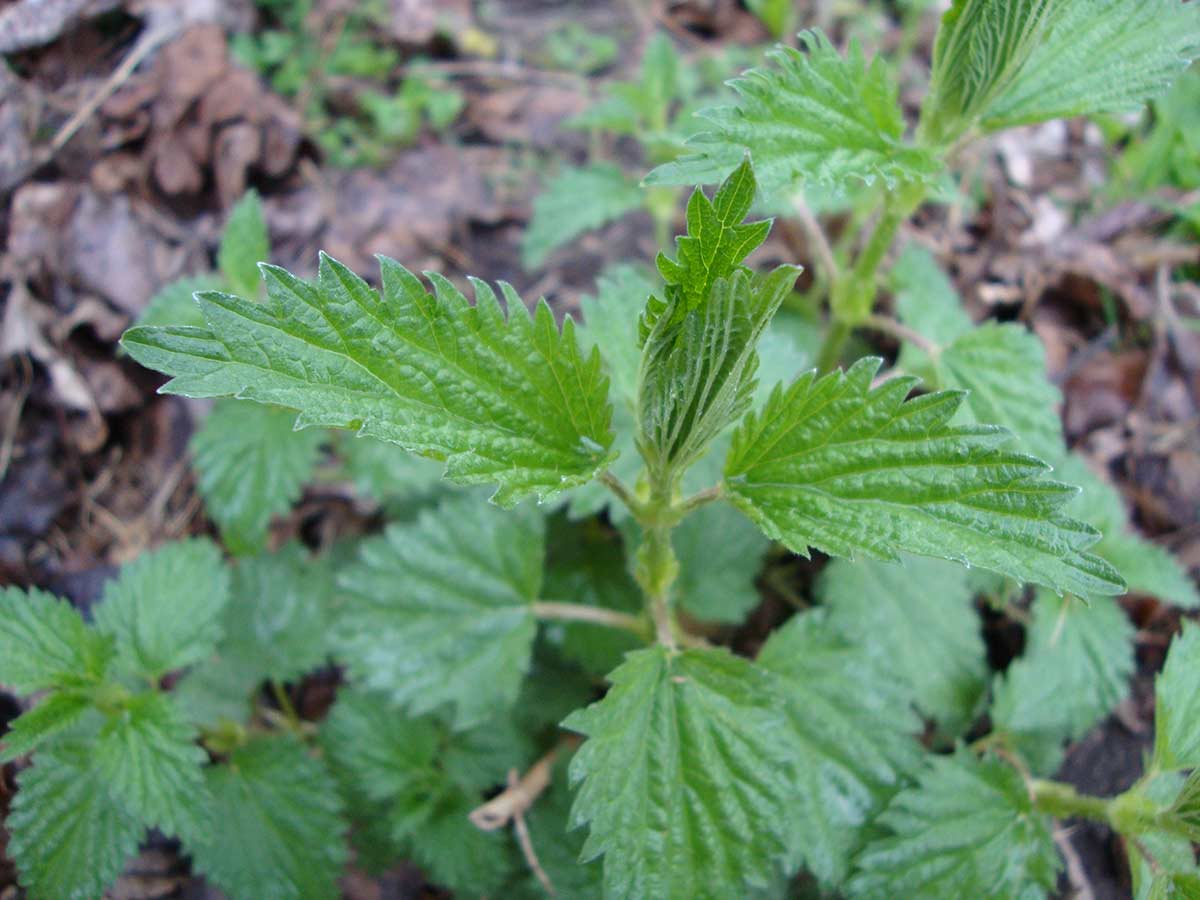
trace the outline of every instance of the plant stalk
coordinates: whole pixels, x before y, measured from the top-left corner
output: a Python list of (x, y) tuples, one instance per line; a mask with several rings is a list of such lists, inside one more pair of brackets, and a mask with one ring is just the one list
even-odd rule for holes
[(1038, 779), (1031, 782), (1029, 786), (1033, 796), (1033, 804), (1036, 809), (1058, 819), (1079, 818), (1110, 824), (1109, 812), (1111, 800), (1107, 799), (1081, 794), (1071, 785), (1059, 782)]
[(629, 631), (644, 639), (650, 638), (646, 621), (643, 617), (604, 608), (570, 603), (539, 601), (532, 604), (532, 611), (537, 618), (547, 620), (589, 623)]

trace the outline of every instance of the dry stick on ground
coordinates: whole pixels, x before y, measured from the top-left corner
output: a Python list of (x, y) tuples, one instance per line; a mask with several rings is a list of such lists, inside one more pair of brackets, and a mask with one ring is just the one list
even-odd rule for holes
[(516, 769), (510, 770), (507, 789), (499, 795), (473, 810), (468, 817), (475, 826), (485, 831), (493, 831), (505, 826), (509, 821), (513, 822), (518, 842), (529, 868), (550, 895), (555, 896), (556, 892), (551, 881), (538, 860), (523, 816), (550, 783), (553, 765), (558, 753), (565, 747), (574, 747), (579, 741), (575, 738), (567, 738), (537, 761), (525, 774), (518, 779)]

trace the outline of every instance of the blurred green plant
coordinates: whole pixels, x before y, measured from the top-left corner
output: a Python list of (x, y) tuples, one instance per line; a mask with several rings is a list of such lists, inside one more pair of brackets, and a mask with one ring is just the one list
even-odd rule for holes
[(464, 96), (417, 60), (405, 64), (398, 50), (381, 37), (380, 28), (386, 10), (377, 0), (354, 5), (334, 17), (320, 21), (313, 0), (256, 0), (258, 8), (272, 25), (257, 32), (236, 35), (231, 44), (236, 59), (265, 77), (277, 92), (295, 102), (304, 119), (306, 130), (334, 166), (374, 165), (383, 162), (394, 149), (411, 143), (426, 126), (438, 132), (453, 123), (463, 108)]

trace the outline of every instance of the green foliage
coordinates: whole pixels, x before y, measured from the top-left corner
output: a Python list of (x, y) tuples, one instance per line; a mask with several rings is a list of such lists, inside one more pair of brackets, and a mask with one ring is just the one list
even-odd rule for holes
[(563, 726), (589, 736), (570, 765), (571, 782), (580, 783), (572, 813), (572, 825), (587, 823), (591, 829), (582, 854), (585, 861), (603, 855), (605, 896), (615, 898), (683, 898), (745, 895), (747, 889), (765, 886), (773, 869), (787, 852), (784, 834), (789, 812), (784, 800), (794, 765), (769, 677), (754, 666), (721, 650), (690, 650), (673, 656), (661, 647), (633, 652), (610, 677), (613, 686), (602, 701), (569, 716)]
[(414, 275), (392, 260), (382, 258), (383, 296), (343, 266), (323, 254), (317, 283), (304, 282), (281, 269), (265, 267), (270, 302), (263, 307), (226, 294), (199, 295), (209, 330), (167, 327), (130, 329), (122, 343), (134, 358), (175, 376), (163, 390), (194, 397), (236, 396), (299, 410), (298, 425), (352, 428), (420, 453), (447, 457), (447, 477), (461, 483), (499, 483), (495, 501), (508, 506), (533, 493), (543, 499), (591, 478), (608, 460), (610, 408), (598, 354), (581, 355), (570, 318), (560, 332), (544, 300), (531, 317), (512, 288), (503, 286), (509, 310), (506, 318), (492, 289), (477, 281), (474, 307), (447, 279), (433, 275), (437, 294), (429, 294)]
[(772, 675), (789, 727), (786, 736), (796, 765), (796, 784), (785, 793), (789, 850), (823, 882), (836, 885), (846, 878), (851, 856), (863, 838), (862, 827), (871, 821), (919, 763), (920, 748), (911, 736), (921, 727), (909, 707), (911, 693), (886, 664), (840, 636), (830, 620), (818, 611), (798, 615), (772, 634), (756, 661)]
[(938, 722), (944, 732), (957, 735), (968, 722), (979, 705), (985, 685), (986, 662), (979, 618), (972, 607), (972, 594), (964, 567), (936, 560), (905, 556), (899, 565), (871, 560), (834, 560), (823, 572), (816, 591), (823, 604), (829, 608), (831, 625), (841, 633), (869, 645), (872, 656), (889, 664), (895, 675), (902, 679), (920, 711)]
[(170, 544), (144, 555), (123, 568), (118, 578), (106, 585), (102, 604), (95, 611), (96, 628), (115, 639), (118, 665), (129, 674), (154, 680), (200, 661), (212, 653), (221, 636), (221, 616), (228, 597), (228, 577), (216, 546), (205, 540), (197, 539)]
[(527, 270), (540, 267), (552, 251), (576, 240), (580, 235), (603, 226), (642, 206), (642, 190), (615, 165), (607, 163), (596, 163), (582, 168), (566, 167), (548, 183), (544, 191), (536, 198), (530, 223), (522, 238), (522, 262)]
[(873, 840), (857, 859), (858, 871), (849, 883), (849, 891), (858, 898), (918, 896), (932, 900), (977, 896), (1018, 899), (1043, 897), (1054, 888), (1059, 864), (1048, 817), (1035, 811), (1019, 772), (996, 758), (977, 759), (961, 748), (953, 756), (932, 757), (917, 786), (899, 793), (878, 820), (887, 833)]
[(673, 544), (681, 569), (677, 585), (677, 603), (690, 615), (707, 622), (739, 624), (760, 602), (755, 582), (770, 543), (758, 528), (735, 510), (725, 505), (710, 505), (700, 509), (680, 523), (672, 535)]
[(18, 778), (18, 791), (6, 824), (10, 835), (7, 851), (19, 869), (21, 884), (35, 896), (84, 900), (99, 897), (118, 876), (141, 839), (145, 827), (109, 799), (108, 787), (86, 742), (68, 742), (39, 754), (33, 767), (25, 769)]
[(78, 612), (67, 602), (39, 590), (25, 592), (15, 588), (5, 588), (0, 593), (0, 682), (21, 693), (32, 693), (47, 689), (91, 686), (105, 675), (112, 654), (111, 641), (86, 626)]
[(1076, 598), (1058, 596), (1040, 589), (1033, 604), (1033, 624), (1027, 631), (1025, 652), (997, 683), (991, 713), (994, 729), (1007, 734), (1036, 771), (1051, 773), (1059, 766), (1062, 743), (1078, 739), (1108, 714), (1127, 693), (1134, 666), (1132, 645), (1133, 629), (1119, 605), (1109, 597), (1096, 597), (1086, 606)]
[(337, 882), (347, 858), (341, 802), (331, 777), (295, 737), (279, 735), (252, 739), (231, 754), (227, 765), (208, 767), (205, 782), (212, 799), (201, 808), (216, 825), (203, 834), (183, 834), (195, 869), (232, 897), (283, 900), (337, 896)]
[(1182, 633), (1173, 643), (1162, 672), (1157, 679), (1155, 687), (1156, 705), (1156, 732), (1153, 766), (1160, 769), (1200, 768), (1200, 693), (1197, 689), (1197, 674), (1200, 670), (1200, 626), (1185, 622)]
[(218, 525), (225, 543), (236, 553), (251, 554), (264, 549), (271, 518), (290, 509), (311, 477), (326, 435), (318, 429), (294, 430), (295, 413), (281, 408), (263, 408), (251, 403), (226, 400), (217, 402), (190, 443), (197, 475), (197, 487), (214, 522)]
[(847, 55), (842, 57), (821, 32), (804, 32), (804, 50), (781, 46), (767, 54), (774, 66), (748, 70), (731, 83), (739, 96), (737, 105), (714, 108), (702, 113), (715, 127), (690, 141), (699, 153), (659, 167), (647, 177), (646, 184), (677, 184), (711, 179), (732, 169), (746, 152), (752, 157), (763, 193), (782, 202), (811, 184), (845, 191), (858, 183), (871, 184), (878, 180), (891, 187), (904, 182), (929, 180), (940, 167), (929, 151), (904, 142), (904, 122), (897, 99), (897, 87), (882, 58), (877, 57), (868, 64), (858, 43), (852, 43)]
[(218, 268), (231, 292), (243, 297), (252, 298), (257, 296), (260, 288), (259, 263), (268, 259), (270, 252), (269, 236), (261, 201), (257, 193), (252, 190), (246, 193), (230, 211), (218, 250), (217, 260)]
[(943, 392), (906, 400), (915, 380), (901, 377), (870, 388), (880, 361), (867, 359), (848, 370), (819, 378), (809, 372), (786, 390), (777, 387), (764, 411), (749, 414), (737, 431), (724, 474), (728, 497), (772, 536), (800, 554), (812, 547), (834, 555), (895, 559), (900, 552), (954, 559), (1024, 580), (1087, 595), (1118, 593), (1124, 588), (1118, 575), (1108, 564), (1084, 551), (1099, 537), (1092, 528), (1063, 516), (1060, 510), (1074, 489), (1043, 478), (1047, 467), (1036, 459), (1000, 448), (1008, 433), (991, 426), (953, 426), (948, 423), (962, 401), (962, 394)]
[(360, 561), (346, 570), (340, 582), (348, 599), (338, 615), (339, 651), (357, 683), (383, 693), (415, 715), (449, 704), (454, 707), (453, 718), (458, 727), (473, 725), (515, 702), (536, 629), (532, 605), (541, 590), (545, 527), (538, 513), (526, 510), (509, 513), (480, 506), (476, 498), (465, 496), (444, 501), (435, 511), (423, 511), (413, 523), (392, 525), (384, 536), (364, 543)]

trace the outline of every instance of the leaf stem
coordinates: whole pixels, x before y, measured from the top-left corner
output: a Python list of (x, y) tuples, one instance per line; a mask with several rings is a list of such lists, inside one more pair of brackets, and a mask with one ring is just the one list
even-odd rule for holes
[(876, 314), (870, 314), (862, 322), (863, 326), (886, 334), (892, 337), (909, 343), (936, 359), (941, 351), (940, 347), (914, 330), (895, 319), (888, 316)]
[(1035, 808), (1055, 818), (1061, 819), (1072, 818), (1081, 818), (1108, 824), (1110, 800), (1081, 794), (1071, 785), (1059, 782), (1036, 779), (1029, 784)]
[(645, 504), (614, 474), (609, 470), (605, 470), (599, 477), (600, 482), (605, 486), (641, 521), (645, 514)]
[(831, 323), (819, 350), (816, 367), (820, 374), (825, 374), (833, 370), (840, 359), (842, 350), (851, 333), (852, 329), (848, 323), (835, 318)]
[(674, 510), (680, 519), (697, 509), (710, 503), (720, 500), (723, 496), (723, 483), (718, 484), (694, 494), (674, 506)]
[(539, 601), (532, 604), (533, 613), (538, 619), (561, 621), (590, 623), (630, 631), (644, 639), (649, 637), (647, 622), (643, 617), (604, 608), (570, 603)]

